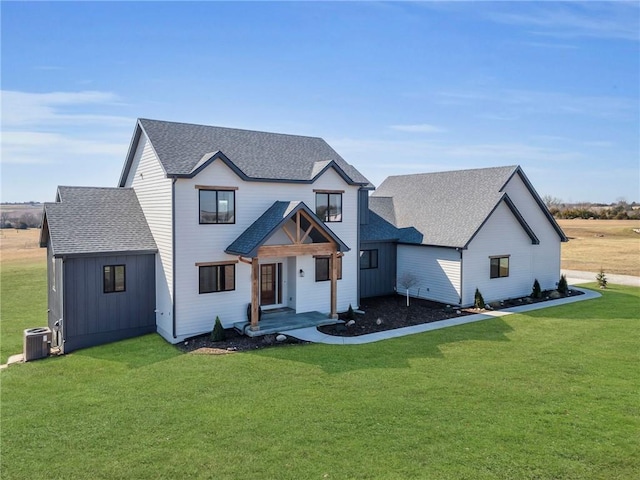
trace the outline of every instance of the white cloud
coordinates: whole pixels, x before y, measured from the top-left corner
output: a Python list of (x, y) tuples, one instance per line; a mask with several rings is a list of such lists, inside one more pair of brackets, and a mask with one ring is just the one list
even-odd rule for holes
[(584, 37), (610, 39), (619, 39), (636, 41), (640, 40), (640, 33), (638, 27), (638, 18), (639, 10), (637, 2), (631, 2), (610, 1), (608, 2), (543, 2), (520, 4), (516, 9), (510, 4), (506, 9), (499, 5), (495, 10), (484, 9), (486, 17), (494, 22), (531, 28), (534, 34), (564, 38), (571, 38)]
[(128, 143), (111, 143), (94, 139), (81, 139), (71, 138), (60, 134), (26, 131), (2, 132), (2, 164), (35, 164), (68, 163), (76, 159), (90, 159), (94, 161), (98, 158), (114, 158), (122, 157), (128, 148)]
[(446, 129), (434, 125), (428, 124), (410, 124), (406, 125), (392, 125), (388, 127), (394, 130), (415, 133), (438, 133), (447, 131)]
[(126, 117), (84, 112), (77, 112), (78, 108), (115, 106), (119, 105), (120, 100), (118, 96), (110, 92), (90, 91), (38, 93), (3, 90), (1, 94), (2, 104), (2, 123), (3, 129), (28, 126), (86, 125), (88, 123), (113, 126), (130, 125), (132, 120)]
[(124, 116), (114, 115), (108, 110), (121, 109), (123, 105), (120, 98), (112, 92), (90, 91), (38, 93), (5, 90), (1, 92), (2, 102), (2, 164), (24, 165), (37, 164), (58, 164), (70, 167), (102, 160), (121, 159), (126, 152), (127, 144), (135, 119)]
[(443, 91), (436, 93), (438, 103), (444, 105), (457, 105), (461, 106), (472, 105), (481, 107), (482, 113), (476, 115), (479, 117), (505, 120), (518, 118), (523, 115), (530, 114), (574, 115), (612, 119), (632, 119), (637, 117), (637, 105), (629, 99), (624, 97), (602, 96), (582, 96), (559, 92), (513, 89), (497, 89), (481, 91)]

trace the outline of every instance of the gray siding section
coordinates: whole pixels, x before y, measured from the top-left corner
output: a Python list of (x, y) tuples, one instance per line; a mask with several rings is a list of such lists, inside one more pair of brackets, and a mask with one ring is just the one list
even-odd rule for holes
[[(64, 262), (64, 353), (81, 348), (98, 345), (155, 331), (155, 254), (133, 255), (67, 258)], [(103, 269), (104, 265), (125, 265), (125, 276), (126, 288), (125, 292), (103, 293)]]
[(358, 203), (360, 223), (364, 225), (369, 223), (369, 190), (364, 189), (360, 189), (358, 193)]
[(360, 298), (364, 298), (391, 294), (395, 293), (396, 270), (397, 256), (396, 242), (361, 242), (361, 250), (378, 250), (378, 269), (372, 269), (360, 270)]

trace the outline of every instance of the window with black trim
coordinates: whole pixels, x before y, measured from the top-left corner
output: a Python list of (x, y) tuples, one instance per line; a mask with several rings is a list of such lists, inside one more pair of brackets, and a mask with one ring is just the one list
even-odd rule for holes
[[(315, 281), (317, 282), (330, 280), (331, 276), (331, 256), (320, 256), (315, 258)], [(338, 274), (337, 278), (338, 280), (342, 279), (342, 257), (337, 257), (338, 262), (337, 265)]]
[(364, 270), (365, 269), (378, 269), (378, 249), (372, 249), (370, 250), (360, 250), (360, 269)]
[(215, 265), (199, 266), (199, 294), (218, 292), (235, 290), (235, 264), (222, 264), (220, 265)]
[(490, 278), (500, 278), (509, 276), (509, 256), (495, 256), (490, 258)]
[(107, 265), (103, 267), (103, 292), (108, 293), (123, 292), (126, 290), (125, 271), (125, 265)]
[(318, 192), (316, 195), (316, 215), (325, 222), (342, 222), (342, 193)]
[(199, 189), (199, 224), (235, 224), (235, 190), (229, 190)]

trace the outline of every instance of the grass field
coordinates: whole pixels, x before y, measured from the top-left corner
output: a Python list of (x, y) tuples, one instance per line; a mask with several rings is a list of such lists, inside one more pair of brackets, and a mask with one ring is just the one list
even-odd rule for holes
[(622, 220), (587, 220), (576, 219), (572, 220), (558, 220), (559, 224), (570, 239), (568, 243), (562, 244), (562, 268), (595, 272), (599, 271), (601, 267), (608, 273), (622, 274), (640, 276), (640, 234), (634, 232), (633, 229), (640, 229), (640, 221)]
[[(638, 394), (640, 350), (640, 288), (613, 286), (599, 299), (361, 346), (296, 345), (222, 356), (183, 354), (155, 334), (12, 367), (1, 372), (1, 479), (47, 478), (110, 478), (411, 479), (632, 479), (640, 469), (640, 398)], [(25, 257), (2, 264), (2, 347), (21, 344), (21, 322), (30, 327), (46, 321), (44, 262)]]

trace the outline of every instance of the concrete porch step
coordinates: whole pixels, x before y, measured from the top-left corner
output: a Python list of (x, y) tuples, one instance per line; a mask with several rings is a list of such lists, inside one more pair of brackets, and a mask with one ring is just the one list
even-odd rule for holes
[(285, 333), (290, 330), (302, 328), (314, 327), (339, 323), (344, 323), (340, 320), (332, 319), (325, 314), (318, 312), (313, 312), (297, 313), (290, 311), (278, 313), (264, 313), (259, 323), (259, 330), (254, 331), (249, 328), (251, 322), (237, 322), (233, 326), (238, 332), (251, 337), (263, 336), (268, 334)]

